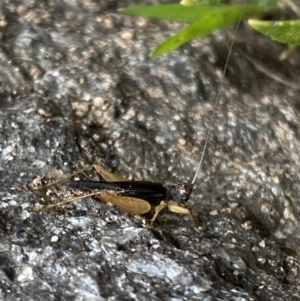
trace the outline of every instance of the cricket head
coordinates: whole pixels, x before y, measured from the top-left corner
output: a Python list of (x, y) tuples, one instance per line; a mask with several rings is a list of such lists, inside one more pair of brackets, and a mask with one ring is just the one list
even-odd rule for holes
[(194, 189), (194, 185), (192, 184), (184, 183), (179, 185), (180, 201), (183, 204), (187, 202), (190, 196)]
[(188, 200), (191, 194), (194, 189), (194, 185), (192, 184), (182, 183), (184, 184), (173, 184), (169, 183), (164, 185), (168, 192), (168, 199), (176, 202), (180, 202), (182, 204), (186, 203)]

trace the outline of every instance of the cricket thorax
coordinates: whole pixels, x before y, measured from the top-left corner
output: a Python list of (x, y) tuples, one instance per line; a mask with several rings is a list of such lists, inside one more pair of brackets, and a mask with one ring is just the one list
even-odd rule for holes
[(193, 190), (193, 185), (185, 183), (181, 184), (166, 183), (164, 186), (166, 188), (167, 192), (167, 199), (170, 200), (177, 202), (183, 203), (187, 202)]

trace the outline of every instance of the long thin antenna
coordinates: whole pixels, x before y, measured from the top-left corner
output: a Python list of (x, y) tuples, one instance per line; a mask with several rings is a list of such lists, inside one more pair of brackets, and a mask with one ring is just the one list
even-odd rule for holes
[(225, 74), (227, 69), (230, 57), (233, 47), (237, 33), (238, 29), (243, 18), (245, 7), (247, 0), (244, 1), (244, 6), (241, 14), (235, 29), (234, 36), (231, 42), (224, 69), (221, 76), (221, 79), (216, 98), (215, 102), (213, 107), (214, 107), (213, 113), (210, 120), (208, 132), (206, 137), (204, 146), (199, 163), (196, 170), (194, 177), (191, 183), (192, 186), (195, 182), (197, 178), (200, 171), (208, 143), (211, 133), (211, 128), (213, 124), (215, 116), (215, 113), (218, 107), (222, 90)]

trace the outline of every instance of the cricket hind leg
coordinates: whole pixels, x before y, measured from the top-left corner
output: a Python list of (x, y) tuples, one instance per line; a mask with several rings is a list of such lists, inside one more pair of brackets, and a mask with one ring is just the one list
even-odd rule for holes
[(44, 207), (35, 207), (30, 210), (33, 212), (43, 211), (57, 207), (60, 207), (68, 204), (73, 203), (81, 199), (82, 199), (94, 196), (98, 194), (99, 193), (92, 193), (84, 195), (83, 195), (76, 197), (74, 197), (70, 199), (56, 203), (43, 206)]
[(93, 168), (95, 166), (93, 165), (89, 165), (73, 173), (66, 176), (53, 181), (47, 184), (43, 185), (39, 185), (32, 187), (28, 188), (33, 191), (36, 190), (46, 189), (47, 188), (65, 181), (68, 180), (73, 177), (79, 174), (83, 173), (88, 170)]
[(121, 176), (108, 171), (103, 167), (99, 164), (93, 164), (92, 166), (106, 182), (123, 181), (127, 181), (129, 180)]
[[(69, 175), (54, 181), (45, 185), (41, 185), (29, 188), (31, 189), (29, 190), (36, 190), (45, 189), (54, 185), (58, 184), (71, 178), (77, 175), (82, 173), (87, 177), (84, 172), (93, 168), (94, 168), (101, 177), (106, 181), (127, 181), (127, 179), (120, 176), (112, 173), (108, 171), (103, 167), (99, 164), (94, 164), (85, 167)], [(53, 204), (46, 205), (41, 208), (36, 207), (31, 210), (34, 212), (41, 211), (51, 209), (57, 207), (66, 205), (77, 201), (84, 198), (96, 196), (102, 193), (100, 192), (95, 192), (88, 194), (79, 196), (63, 201)], [(148, 211), (150, 210), (149, 208)]]
[(79, 174), (84, 174), (85, 171), (89, 170), (94, 168), (101, 177), (106, 181), (127, 181), (127, 179), (115, 174), (108, 171), (103, 167), (99, 164), (94, 164), (90, 165), (76, 171), (66, 176), (53, 181), (47, 184), (43, 185), (39, 185), (28, 188), (33, 191), (36, 190), (46, 189), (47, 188), (65, 181), (70, 179), (75, 176)]

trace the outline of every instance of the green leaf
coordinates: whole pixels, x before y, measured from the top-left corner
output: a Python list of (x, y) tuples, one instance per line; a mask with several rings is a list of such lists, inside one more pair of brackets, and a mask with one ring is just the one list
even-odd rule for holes
[(263, 21), (252, 19), (251, 18), (248, 22), (251, 27), (261, 33), (271, 38), (271, 39), (282, 43), (300, 46), (300, 20), (284, 21)]
[[(214, 5), (222, 3), (228, 1), (226, 0), (181, 0), (180, 3), (182, 5), (187, 6), (206, 5)], [(277, 6), (278, 2), (278, 0), (247, 0), (247, 3), (245, 4), (256, 4), (260, 5), (264, 7), (272, 7)], [(240, 3), (243, 1), (237, 1)]]
[(126, 8), (119, 9), (120, 12), (132, 15), (141, 16), (158, 19), (175, 21), (182, 22), (186, 22), (191, 23), (204, 17), (211, 14), (218, 7), (208, 6), (185, 6), (177, 4), (170, 4), (168, 5), (144, 6), (134, 6)]
[(228, 0), (181, 0), (180, 4), (184, 6), (189, 6), (206, 5), (214, 5), (219, 4)]
[[(221, 28), (228, 26), (237, 22), (241, 17), (241, 13), (243, 19), (251, 16), (260, 15), (265, 12), (263, 8), (259, 5), (254, 4), (252, 5), (239, 5), (227, 7), (216, 7), (204, 6), (200, 9), (207, 8), (205, 15), (197, 18), (197, 21), (182, 30), (168, 39), (157, 47), (151, 54), (151, 56), (158, 56), (166, 53), (176, 49), (185, 43), (195, 38), (203, 37), (209, 34), (215, 30)], [(185, 7), (188, 8), (193, 8), (196, 12), (196, 7)]]

